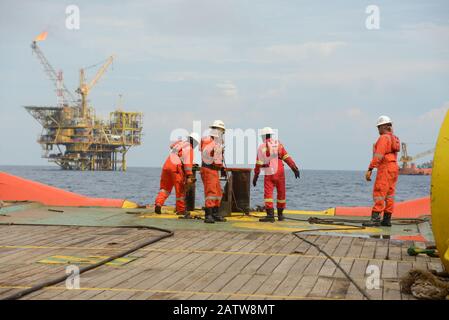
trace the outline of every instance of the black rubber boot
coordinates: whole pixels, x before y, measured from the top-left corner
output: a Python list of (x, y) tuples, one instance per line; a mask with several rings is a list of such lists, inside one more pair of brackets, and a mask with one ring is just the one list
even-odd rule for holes
[(372, 212), (371, 216), (371, 220), (363, 223), (362, 225), (367, 227), (371, 227), (380, 226), (381, 221), (380, 217), (380, 213), (378, 212)]
[(278, 221), (284, 221), (285, 219), (284, 214), (283, 216), (283, 212), (284, 208), (277, 208)]
[(381, 222), (381, 224), (382, 226), (391, 227), (391, 218), (392, 214), (387, 212), (384, 212), (383, 219)]
[(157, 214), (161, 214), (161, 206), (157, 206), (156, 204), (155, 209), (155, 213)]
[(207, 223), (215, 223), (215, 219), (214, 221), (212, 210), (214, 208), (205, 208), (205, 218), (204, 222)]
[(212, 209), (213, 219), (217, 222), (226, 222), (226, 218), (225, 218), (219, 214), (219, 207), (213, 207)]
[(261, 222), (275, 222), (274, 213), (274, 209), (272, 208), (267, 208), (266, 210), (267, 216), (258, 220)]

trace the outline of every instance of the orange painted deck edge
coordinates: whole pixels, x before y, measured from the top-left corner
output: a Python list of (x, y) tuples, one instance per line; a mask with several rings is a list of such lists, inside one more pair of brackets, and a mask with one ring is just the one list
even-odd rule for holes
[(48, 206), (68, 206), (81, 207), (86, 206), (109, 207), (114, 207), (121, 208), (125, 200), (121, 199), (93, 198), (74, 193), (22, 178), (2, 172), (0, 172), (0, 199), (6, 201), (29, 201), (38, 202)]
[[(84, 206), (113, 207), (121, 208), (125, 200), (123, 199), (92, 198), (81, 195), (22, 178), (2, 172), (0, 172), (0, 199), (6, 201), (32, 201), (39, 202), (45, 205), (58, 206), (73, 206), (77, 207)], [(416, 218), (426, 215), (430, 215), (430, 197), (416, 199), (402, 202), (396, 204), (394, 218)], [(371, 212), (371, 207), (335, 207), (335, 216), (370, 216)]]
[[(430, 203), (430, 196), (422, 198), (396, 203), (395, 207), (394, 218), (418, 218), (418, 217), (431, 214)], [(371, 216), (371, 207), (335, 207), (335, 216)]]

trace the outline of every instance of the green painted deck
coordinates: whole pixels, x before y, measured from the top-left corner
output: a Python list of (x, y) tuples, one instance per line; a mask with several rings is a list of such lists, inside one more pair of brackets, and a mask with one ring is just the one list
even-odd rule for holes
[[(0, 298), (34, 285), (43, 280), (64, 274), (68, 261), (73, 264), (94, 262), (96, 257), (107, 257), (131, 247), (145, 239), (158, 236), (162, 232), (139, 229), (123, 229), (116, 226), (134, 226), (143, 225), (154, 226), (175, 230), (175, 235), (136, 251), (129, 255), (130, 261), (102, 266), (81, 275), (80, 289), (69, 290), (63, 283), (37, 291), (23, 299), (362, 299), (362, 296), (333, 263), (311, 246), (292, 235), (291, 231), (308, 230), (304, 235), (334, 257), (340, 264), (361, 286), (365, 287), (367, 265), (379, 266), (380, 276), (380, 289), (366, 290), (372, 299), (412, 299), (400, 292), (399, 279), (411, 268), (443, 270), (439, 259), (422, 256), (411, 257), (407, 255), (407, 248), (415, 242), (386, 239), (381, 237), (428, 235), (430, 228), (429, 223), (394, 226), (391, 231), (387, 228), (371, 228), (367, 230), (341, 231), (329, 233), (313, 232), (313, 229), (327, 227), (322, 225), (310, 225), (306, 222), (289, 221), (264, 224), (257, 222), (257, 218), (235, 216), (227, 222), (208, 225), (199, 220), (181, 220), (172, 214), (155, 215), (151, 210), (136, 210), (101, 208), (51, 208), (33, 204), (22, 204), (0, 208)], [(42, 263), (45, 259), (54, 262), (62, 257), (66, 264)], [(37, 224), (32, 226), (11, 225), (7, 223)], [(290, 214), (296, 218), (309, 218), (302, 214)]]

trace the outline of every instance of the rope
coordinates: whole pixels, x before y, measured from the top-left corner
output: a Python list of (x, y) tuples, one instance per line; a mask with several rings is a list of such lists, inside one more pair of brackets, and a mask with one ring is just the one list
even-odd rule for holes
[(449, 278), (447, 274), (440, 274), (426, 270), (412, 269), (400, 280), (401, 291), (404, 293), (410, 294), (419, 299), (432, 300), (449, 300)]

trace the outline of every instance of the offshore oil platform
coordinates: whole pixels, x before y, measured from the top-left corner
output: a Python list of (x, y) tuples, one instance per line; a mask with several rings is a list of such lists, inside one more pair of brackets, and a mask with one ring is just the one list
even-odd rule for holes
[(113, 170), (126, 171), (127, 166), (126, 155), (130, 147), (141, 145), (142, 135), (142, 126), (143, 114), (139, 112), (130, 112), (119, 109), (110, 113), (108, 120), (103, 120), (97, 117), (94, 108), (88, 104), (88, 94), (113, 62), (114, 56), (110, 56), (102, 65), (90, 82), (86, 82), (85, 69), (80, 69), (80, 80), (79, 87), (76, 91), (78, 98), (67, 89), (63, 81), (62, 71), (56, 72), (39, 47), (37, 43), (46, 39), (48, 32), (43, 32), (35, 38), (31, 45), (32, 50), (43, 66), (45, 72), (56, 88), (57, 98), (57, 106), (25, 106), (26, 110), (42, 125), (43, 129), (37, 141), (42, 146), (43, 152), (42, 157), (58, 165), (64, 170), (77, 170), (108, 171)]

